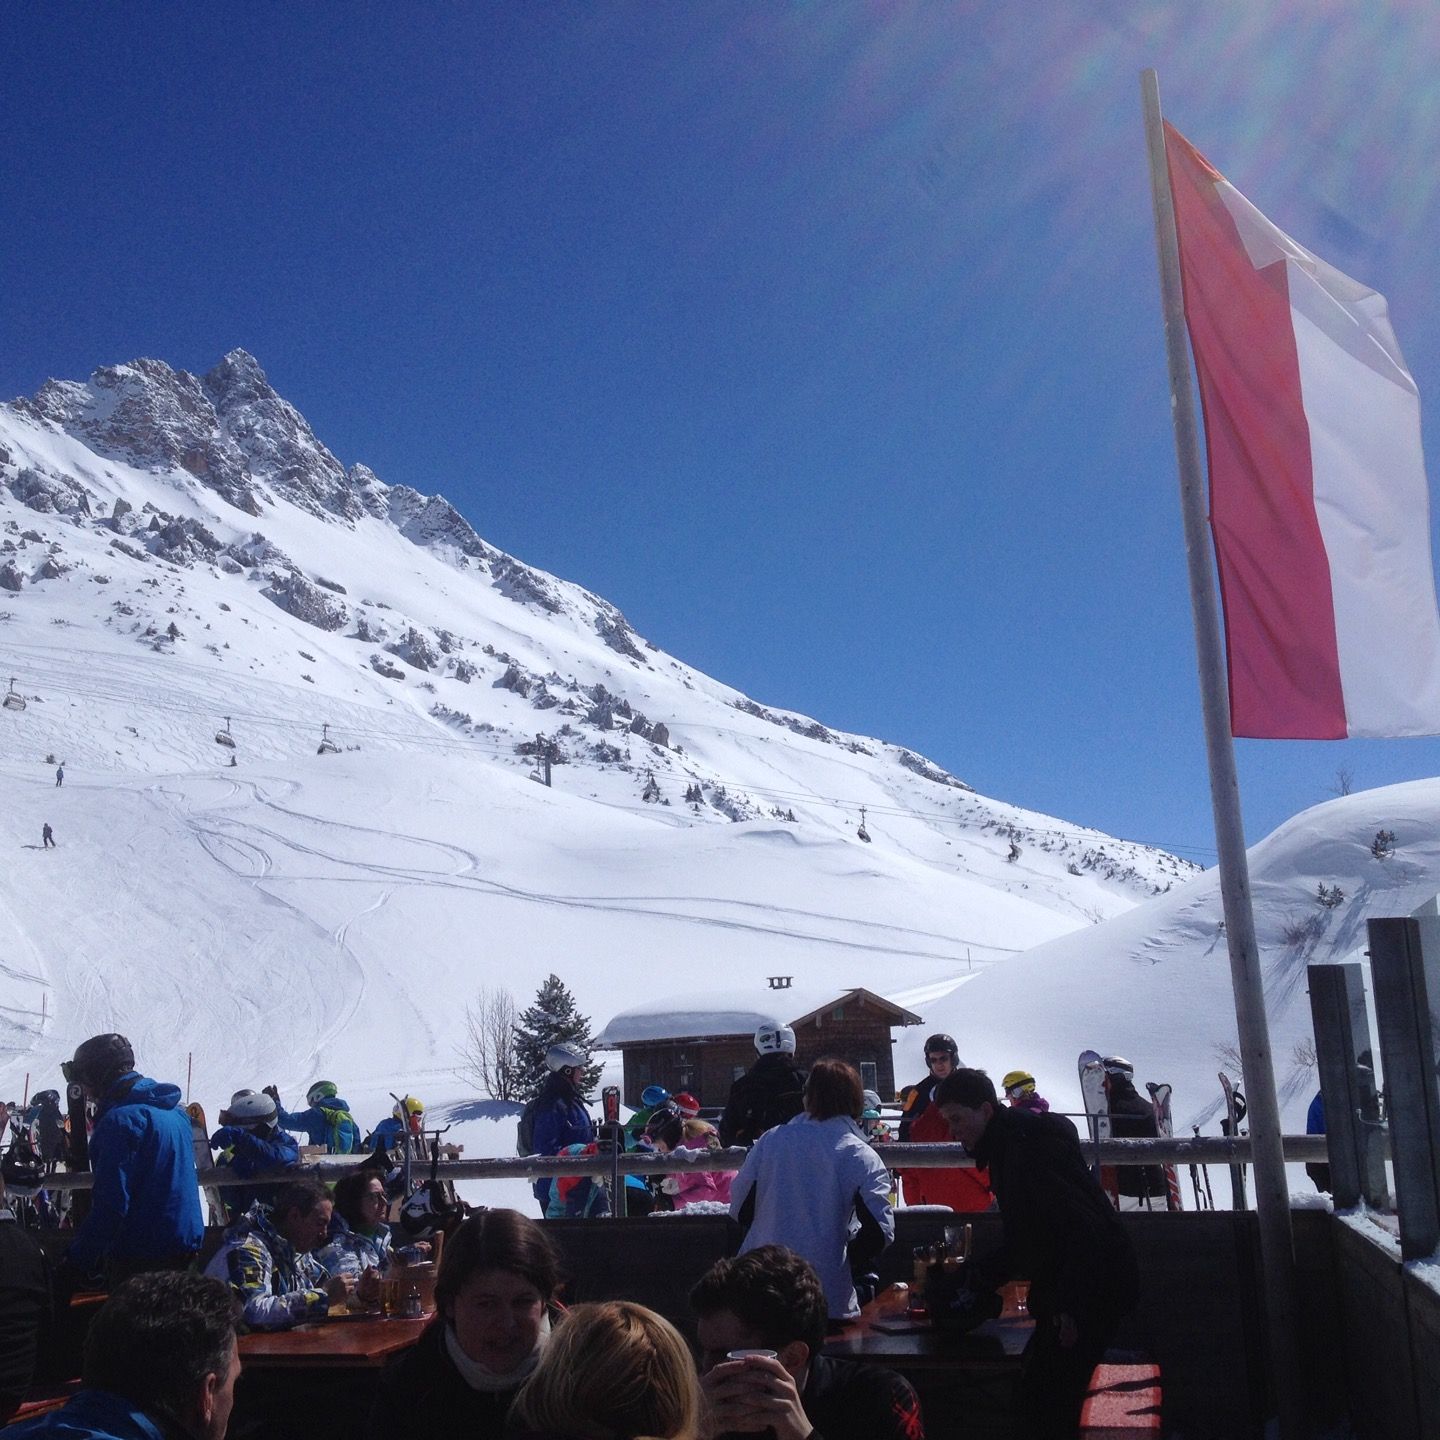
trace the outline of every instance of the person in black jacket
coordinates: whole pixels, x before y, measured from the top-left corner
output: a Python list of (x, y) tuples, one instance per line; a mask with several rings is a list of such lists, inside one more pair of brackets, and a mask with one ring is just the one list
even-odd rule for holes
[(0, 1177), (0, 1424), (7, 1422), (19, 1406), (34, 1377), (38, 1355), (49, 1332), (52, 1317), (50, 1276), (47, 1259), (38, 1242), (17, 1223), (6, 1202), (5, 1183)]
[[(1159, 1132), (1152, 1102), (1138, 1094), (1133, 1082), (1133, 1065), (1119, 1055), (1104, 1058), (1104, 1085), (1111, 1122), (1111, 1133), (1114, 1138), (1157, 1138)], [(1166, 1183), (1162, 1166), (1116, 1166), (1116, 1184), (1122, 1209), (1151, 1208), (1152, 1199), (1166, 1196)]]
[(751, 1145), (766, 1131), (791, 1119), (803, 1110), (805, 1074), (793, 1064), (796, 1042), (794, 1030), (786, 1024), (766, 1023), (757, 1029), (753, 1040), (759, 1058), (748, 1072), (733, 1082), (727, 1105), (718, 1126), (721, 1144), (726, 1147)]
[[(820, 1353), (827, 1336), (828, 1306), (818, 1273), (806, 1260), (780, 1245), (768, 1245), (714, 1264), (689, 1294), (697, 1319), (701, 1380), (718, 1440), (758, 1432), (779, 1440), (925, 1440), (920, 1404), (911, 1385), (894, 1370), (826, 1357)], [(730, 1355), (741, 1350), (772, 1353), (733, 1359)]]
[(1035, 1113), (1000, 1105), (991, 1079), (981, 1070), (959, 1069), (941, 1083), (935, 1098), (953, 1133), (988, 1171), (1002, 1220), (1003, 1246), (973, 1265), (973, 1290), (988, 1293), (1012, 1277), (1030, 1280), (1029, 1309), (1037, 1326), (1026, 1352), (1021, 1388), (1028, 1424), (1025, 1434), (1046, 1439), (1077, 1436), (1081, 1408), (1090, 1377), (1123, 1319), (1138, 1300), (1138, 1272), (1133, 1248), (1118, 1216), (1084, 1159), (1074, 1125), (1065, 1116)]
[(435, 1287), (437, 1314), (414, 1347), (387, 1366), (380, 1379), (367, 1432), (371, 1440), (431, 1440), (436, 1435), (500, 1436), (516, 1393), (535, 1368), (550, 1334), (551, 1313), (562, 1275), (558, 1252), (542, 1226), (513, 1210), (495, 1209), (472, 1214), (447, 1241)]

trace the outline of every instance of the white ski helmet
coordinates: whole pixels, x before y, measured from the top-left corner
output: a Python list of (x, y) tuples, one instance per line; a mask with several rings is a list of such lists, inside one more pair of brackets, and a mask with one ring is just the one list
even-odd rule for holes
[(1134, 1067), (1125, 1057), (1115, 1056), (1106, 1056), (1102, 1061), (1103, 1068), (1106, 1074), (1123, 1076), (1130, 1079), (1134, 1073)]
[(241, 1090), (234, 1094), (226, 1110), (230, 1123), (241, 1126), (261, 1125), (275, 1121), (278, 1113), (276, 1102), (267, 1094), (250, 1090)]
[(794, 1030), (790, 1026), (771, 1022), (760, 1026), (756, 1031), (754, 1037), (754, 1047), (760, 1055), (779, 1053), (794, 1054), (796, 1049), (796, 1039)]
[(546, 1052), (545, 1061), (547, 1067), (552, 1073), (575, 1068), (583, 1068), (588, 1062), (588, 1056), (576, 1046), (568, 1042), (558, 1042), (549, 1046)]

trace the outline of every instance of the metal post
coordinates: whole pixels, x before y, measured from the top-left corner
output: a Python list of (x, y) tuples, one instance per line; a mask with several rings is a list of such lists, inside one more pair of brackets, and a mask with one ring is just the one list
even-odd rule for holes
[(1376, 1093), (1363, 968), (1359, 962), (1309, 965), (1308, 979), (1320, 1087), (1324, 1100), (1332, 1196), (1337, 1209), (1352, 1208), (1362, 1200), (1380, 1209), (1389, 1201), (1384, 1161), (1383, 1134)]
[(1282, 1440), (1300, 1435), (1303, 1411), (1296, 1323), (1297, 1312), (1293, 1242), (1278, 1109), (1228, 709), (1228, 694), (1205, 507), (1205, 487), (1186, 339), (1178, 238), (1166, 159), (1157, 74), (1146, 69), (1141, 80), (1174, 429), (1224, 915), (1254, 1159), (1262, 1268), (1265, 1288), (1269, 1353)]
[(1407, 1260), (1431, 1257), (1440, 1241), (1440, 1095), (1437, 1091), (1435, 1030), (1440, 992), (1440, 918), (1371, 918), (1368, 927), (1378, 1033), (1384, 1067), (1386, 1108), (1392, 1153), (1402, 1256)]

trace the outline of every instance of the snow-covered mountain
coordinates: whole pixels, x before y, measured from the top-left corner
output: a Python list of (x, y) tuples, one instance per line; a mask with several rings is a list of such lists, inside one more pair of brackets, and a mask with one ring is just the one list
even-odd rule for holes
[[(27, 1072), (53, 1079), (56, 1061), (86, 1034), (113, 1026), (133, 1034), (148, 1068), (174, 1076), (192, 1053), (202, 1099), (274, 1078), (292, 1090), (324, 1070), (359, 1094), (381, 1096), (396, 1083), (450, 1087), (467, 1004), (481, 985), (508, 985), (523, 1001), (553, 969), (597, 1022), (649, 995), (756, 986), (772, 973), (873, 988), (940, 1022), (958, 1013), (943, 997), (1016, 953), (1128, 912), (1194, 873), (1175, 857), (989, 799), (916, 752), (756, 701), (653, 647), (610, 602), (496, 550), (448, 503), (339, 462), (245, 352), (237, 349), (201, 378), (149, 359), (98, 370), (87, 382), (55, 381), (0, 409), (0, 669), (25, 705), (0, 711), (7, 793), (0, 829), (13, 846), (0, 912), (0, 1085), (18, 1093)], [(47, 819), (60, 848), (37, 849)], [(549, 756), (554, 788), (534, 783)]]

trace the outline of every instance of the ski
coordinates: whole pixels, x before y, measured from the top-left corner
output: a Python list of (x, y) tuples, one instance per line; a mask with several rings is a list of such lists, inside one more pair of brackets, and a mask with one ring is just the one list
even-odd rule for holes
[[(1190, 1168), (1192, 1183), (1195, 1191), (1196, 1209), (1213, 1209), (1214, 1205), (1208, 1172), (1208, 1165), (1198, 1166), (1192, 1161)], [(1199, 1123), (1192, 1125), (1193, 1134), (1198, 1138), (1200, 1131)], [(1201, 1185), (1201, 1175), (1203, 1171), (1204, 1193), (1202, 1198)]]
[[(1095, 1050), (1084, 1050), (1078, 1056), (1078, 1073), (1091, 1141), (1097, 1143), (1111, 1138), (1111, 1125), (1108, 1104), (1104, 1086), (1104, 1071), (1103, 1058)], [(1098, 1181), (1117, 1207), (1119, 1203), (1117, 1177), (1114, 1167), (1100, 1165), (1098, 1159), (1092, 1167)]]
[[(1239, 1123), (1247, 1112), (1243, 1096), (1233, 1085), (1227, 1073), (1221, 1071), (1218, 1077), (1224, 1096), (1226, 1116), (1222, 1121), (1223, 1132), (1228, 1136), (1239, 1136)], [(1232, 1209), (1248, 1209), (1245, 1168), (1242, 1164), (1231, 1164), (1230, 1169), (1232, 1188)]]
[[(68, 1172), (89, 1171), (89, 1106), (81, 1084), (72, 1082), (67, 1086), (68, 1141), (66, 1152), (65, 1167)], [(89, 1191), (75, 1191), (72, 1196), (71, 1209), (72, 1224), (78, 1225), (89, 1211), (91, 1198)]]
[[(1173, 1131), (1171, 1109), (1171, 1084), (1165, 1083), (1147, 1082), (1146, 1088), (1150, 1095), (1154, 1111), (1157, 1131), (1162, 1138), (1173, 1138)], [(1168, 1163), (1163, 1166), (1166, 1185), (1167, 1207), (1172, 1213), (1184, 1209), (1178, 1173), (1174, 1164)]]
[[(189, 1117), (192, 1133), (192, 1150), (197, 1172), (212, 1168), (214, 1163), (208, 1137), (209, 1133), (205, 1112), (202, 1105), (197, 1102), (192, 1102), (183, 1108)], [(206, 1203), (209, 1215), (208, 1224), (225, 1226), (230, 1218), (219, 1187), (204, 1187), (201, 1191)]]

